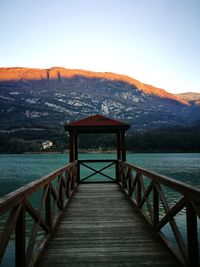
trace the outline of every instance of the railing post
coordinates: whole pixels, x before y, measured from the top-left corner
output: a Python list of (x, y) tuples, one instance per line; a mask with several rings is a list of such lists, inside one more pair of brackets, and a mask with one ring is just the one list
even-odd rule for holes
[(129, 171), (128, 182), (128, 193), (129, 197), (132, 197), (133, 189), (131, 175), (131, 169), (127, 170)]
[(116, 170), (116, 182), (119, 183), (119, 162), (117, 159), (115, 168)]
[(75, 182), (76, 176), (75, 178), (76, 174), (76, 170), (75, 167), (76, 169), (75, 162), (73, 162), (73, 167), (72, 165), (70, 172), (71, 170), (71, 191), (73, 191), (75, 187)]
[(125, 131), (122, 131), (121, 134), (121, 142), (122, 156), (122, 161), (124, 161), (125, 163), (126, 159), (126, 144), (125, 135)]
[(155, 183), (153, 185), (153, 224), (155, 228), (156, 226), (159, 221), (159, 197), (157, 189)]
[(124, 190), (125, 188), (125, 184), (126, 172), (127, 166), (124, 166), (124, 162), (122, 162), (121, 177), (121, 183)]
[[(59, 178), (59, 191), (58, 189), (59, 196), (59, 200), (63, 210), (64, 207), (64, 203), (63, 192), (63, 184), (62, 175), (60, 175)], [(70, 190), (71, 192), (71, 187)]]
[(140, 203), (141, 199), (141, 184), (140, 177), (141, 179), (141, 174), (138, 174), (137, 180), (138, 178), (137, 185), (137, 205)]
[(80, 181), (80, 163), (78, 159), (77, 164), (77, 182), (79, 185)]
[(52, 224), (52, 220), (51, 205), (51, 184), (49, 184), (48, 192), (47, 194), (45, 206), (46, 222), (48, 225), (51, 232)]
[(24, 202), (22, 202), (22, 206), (16, 223), (15, 236), (15, 259), (16, 267), (24, 267), (26, 266), (25, 249), (25, 207)]
[(188, 266), (191, 267), (198, 267), (199, 265), (199, 257), (198, 240), (197, 221), (197, 215), (190, 201), (188, 200), (186, 207), (187, 226), (187, 231), (188, 249)]

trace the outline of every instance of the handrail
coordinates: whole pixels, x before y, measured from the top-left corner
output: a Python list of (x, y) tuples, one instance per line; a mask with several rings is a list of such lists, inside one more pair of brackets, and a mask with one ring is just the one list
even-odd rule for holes
[[(78, 172), (78, 162), (75, 161), (51, 173), (20, 188), (13, 192), (8, 194), (0, 199), (0, 216), (4, 216), (8, 213), (6, 221), (0, 235), (0, 262), (3, 258), (9, 241), (12, 237), (13, 232), (15, 232), (14, 236), (15, 244), (15, 265), (21, 267), (30, 266), (34, 266), (41, 252), (48, 240), (60, 217), (69, 200), (75, 191), (79, 181)], [(36, 194), (38, 194), (36, 201), (33, 203), (28, 199)], [(30, 221), (26, 220), (27, 215), (34, 222), (31, 227)], [(31, 232), (30, 236), (27, 236), (27, 228)], [(33, 206), (37, 204), (37, 209)], [(37, 239), (40, 235), (40, 241)], [(41, 194), (38, 192), (42, 190)]]
[[(125, 192), (134, 204), (141, 212), (158, 233), (167, 245), (172, 251), (177, 256), (184, 266), (197, 267), (199, 266), (198, 229), (197, 224), (200, 220), (196, 221), (200, 218), (200, 190), (184, 183), (165, 176), (141, 168), (122, 161), (118, 161), (119, 167), (119, 183)], [(184, 209), (186, 210), (187, 243), (185, 242), (175, 218), (176, 215)], [(170, 203), (166, 198), (163, 188), (168, 188), (173, 191), (178, 192), (181, 196), (180, 200), (175, 203)], [(163, 233), (162, 231), (166, 224), (170, 224), (178, 249), (178, 251)]]
[(83, 162), (94, 163), (109, 162), (116, 162), (119, 160), (113, 159), (85, 159), (87, 160), (83, 159), (85, 160), (78, 160), (78, 162), (82, 163)]

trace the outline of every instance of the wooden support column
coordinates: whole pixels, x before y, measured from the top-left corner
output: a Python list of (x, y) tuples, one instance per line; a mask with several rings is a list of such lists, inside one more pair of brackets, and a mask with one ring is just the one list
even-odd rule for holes
[(75, 161), (73, 159), (73, 133), (71, 130), (69, 133), (69, 161), (71, 162)]
[(74, 160), (77, 160), (78, 158), (78, 145), (77, 136), (77, 132), (75, 132), (74, 135)]
[(77, 183), (80, 183), (80, 162), (78, 160), (77, 171)]
[(51, 203), (51, 182), (49, 185), (46, 201), (45, 206), (46, 222), (49, 227), (49, 228), (51, 232), (52, 226), (52, 218)]
[(199, 265), (199, 258), (198, 239), (197, 220), (197, 215), (189, 199), (186, 208), (187, 226), (187, 230), (188, 248), (188, 266), (191, 267), (198, 267)]
[(126, 161), (126, 150), (125, 135), (125, 131), (122, 131), (121, 134), (121, 147), (122, 161)]
[(16, 230), (15, 248), (16, 266), (17, 267), (24, 267), (26, 266), (25, 251), (25, 206), (23, 202), (22, 205), (21, 210), (20, 212), (16, 223), (16, 227), (15, 232)]
[(159, 196), (155, 183), (153, 186), (153, 223), (154, 227), (156, 227), (159, 221)]
[(140, 202), (142, 197), (141, 190), (141, 182), (140, 177), (141, 179), (141, 174), (138, 174), (138, 178), (136, 179), (138, 179), (137, 186), (137, 195), (136, 200), (137, 198), (137, 206), (138, 206)]
[(70, 131), (69, 134), (69, 156), (70, 162), (72, 162), (78, 159), (78, 150), (77, 137), (77, 133), (74, 131)]
[(117, 133), (117, 158), (118, 160), (122, 160), (121, 153), (121, 133), (119, 130)]

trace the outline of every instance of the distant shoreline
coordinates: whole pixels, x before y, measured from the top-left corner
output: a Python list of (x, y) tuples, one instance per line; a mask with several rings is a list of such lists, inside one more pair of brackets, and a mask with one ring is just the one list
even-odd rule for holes
[[(40, 151), (28, 152), (18, 153), (21, 154), (68, 154), (69, 152), (68, 150), (65, 150), (61, 151)], [(79, 153), (84, 154), (101, 154), (103, 153), (108, 154), (117, 153), (117, 151), (115, 150), (109, 150), (105, 151), (99, 150), (82, 150), (80, 151), (79, 152)], [(131, 153), (133, 152), (127, 151), (127, 153)]]
[[(179, 150), (175, 151), (157, 151), (159, 150), (153, 151), (132, 151), (128, 150), (130, 151), (126, 151), (126, 154), (160, 154), (177, 153), (177, 154), (184, 153), (200, 153), (200, 151), (199, 150), (189, 151), (183, 151)], [(14, 153), (1, 153), (4, 154), (28, 154), (26, 155), (33, 154), (69, 154), (69, 151), (67, 150), (63, 150), (65, 151), (38, 151), (32, 152)], [(79, 151), (79, 154), (117, 154), (117, 151), (115, 150), (102, 151), (100, 150), (91, 150), (93, 151), (87, 150), (83, 150), (85, 151)]]

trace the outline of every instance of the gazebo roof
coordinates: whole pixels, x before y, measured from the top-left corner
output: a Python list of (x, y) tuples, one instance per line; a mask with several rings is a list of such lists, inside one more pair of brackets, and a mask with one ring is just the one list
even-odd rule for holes
[(120, 121), (113, 119), (111, 119), (102, 115), (97, 114), (97, 115), (92, 116), (76, 121), (71, 122), (64, 125), (65, 126), (65, 130), (71, 131), (74, 130), (78, 132), (88, 133), (109, 132), (116, 132), (120, 130), (124, 130), (125, 131), (129, 129), (130, 127), (130, 125)]

